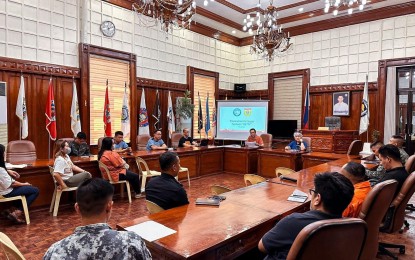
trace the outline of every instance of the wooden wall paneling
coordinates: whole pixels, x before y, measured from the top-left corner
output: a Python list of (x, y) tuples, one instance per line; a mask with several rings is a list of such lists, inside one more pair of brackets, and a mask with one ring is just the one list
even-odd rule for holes
[(232, 90), (219, 89), (219, 91), (218, 100), (235, 99), (246, 99), (257, 100), (255, 99), (262, 100), (269, 100), (269, 94), (268, 90), (255, 90), (247, 91), (243, 93), (237, 93)]
[[(223, 155), (224, 151), (222, 147), (218, 149), (212, 150), (211, 149), (203, 151), (200, 154), (199, 166), (197, 167), (201, 170), (198, 172), (198, 176), (202, 176), (212, 174), (219, 173), (223, 171), (224, 167), (223, 159)], [(200, 148), (203, 149), (205, 148)]]

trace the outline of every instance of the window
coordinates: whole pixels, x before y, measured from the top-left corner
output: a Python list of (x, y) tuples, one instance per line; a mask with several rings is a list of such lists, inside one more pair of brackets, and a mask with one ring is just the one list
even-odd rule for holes
[[(215, 90), (215, 78), (196, 74), (194, 76), (194, 103), (195, 105), (193, 123), (193, 132), (194, 138), (200, 138), (198, 137), (206, 138), (205, 128), (206, 124), (206, 99), (209, 92), (209, 108), (210, 126), (210, 130), (208, 134), (210, 137), (214, 136), (214, 130), (212, 124), (212, 120), (214, 104)], [(203, 127), (200, 134), (198, 132), (198, 119), (199, 103), (198, 92), (199, 92), (202, 110), (203, 120)]]
[[(91, 55), (90, 60), (90, 140), (90, 144), (93, 145), (97, 144), (99, 138), (104, 136), (104, 130), (103, 115), (105, 95), (106, 85), (106, 81), (108, 78), (108, 90), (111, 115), (111, 124), (112, 134), (121, 129), (121, 115), (123, 99), (125, 88), (125, 82), (127, 85), (127, 94), (129, 97), (129, 75), (130, 73), (129, 62), (96, 56)], [(130, 138), (129, 136), (124, 136), (124, 141), (129, 142)], [(130, 101), (130, 97), (129, 100), (129, 107), (131, 110)]]

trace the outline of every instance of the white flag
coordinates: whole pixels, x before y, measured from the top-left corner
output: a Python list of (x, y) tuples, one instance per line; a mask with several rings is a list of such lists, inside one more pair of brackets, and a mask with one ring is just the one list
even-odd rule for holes
[(175, 132), (175, 119), (173, 109), (171, 95), (169, 90), (168, 97), (168, 109), (167, 113), (168, 125), (169, 137), (171, 138), (173, 132)]
[(143, 87), (140, 104), (139, 119), (139, 135), (145, 134), (149, 135), (149, 125), (147, 109), (146, 110), (145, 95), (144, 89)]
[(130, 134), (130, 118), (129, 113), (128, 98), (126, 84), (125, 86), (125, 90), (123, 100), (122, 110), (121, 119), (121, 128), (124, 135), (124, 137), (128, 137)]
[(20, 83), (20, 87), (16, 106), (16, 114), (19, 119), (20, 119), (21, 123), (21, 138), (23, 139), (27, 138), (28, 134), (28, 122), (27, 111), (25, 95), (25, 91), (24, 80), (23, 75), (21, 75)]
[(359, 134), (361, 134), (367, 131), (368, 130), (369, 122), (369, 112), (368, 85), (368, 75), (366, 75), (366, 81), (365, 83), (363, 97), (361, 107), (361, 114), (360, 121)]
[(74, 137), (75, 136), (80, 132), (81, 132), (81, 126), (79, 109), (79, 105), (78, 101), (77, 90), (76, 85), (74, 80), (73, 82), (73, 95), (72, 100), (70, 118), (71, 116), (71, 129), (73, 133)]

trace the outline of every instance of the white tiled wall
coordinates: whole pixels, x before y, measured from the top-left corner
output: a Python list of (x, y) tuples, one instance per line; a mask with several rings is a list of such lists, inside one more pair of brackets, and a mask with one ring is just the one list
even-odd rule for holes
[(241, 58), (240, 83), (247, 83), (248, 89), (267, 89), (267, 73), (272, 72), (311, 68), (311, 85), (364, 82), (366, 73), (369, 73), (369, 81), (377, 81), (378, 60), (385, 59), (415, 56), (415, 14), (365, 23), (294, 37), (294, 46), (289, 54), (281, 58), (277, 58), (271, 63), (256, 60), (254, 56), (249, 54), (249, 47), (242, 47), (240, 51)]
[[(101, 46), (137, 54), (137, 76), (181, 83), (186, 83), (186, 66), (192, 66), (203, 69), (220, 72), (220, 88), (232, 89), (234, 83), (247, 83), (249, 89), (267, 89), (267, 73), (307, 68), (311, 68), (311, 85), (330, 84), (354, 82), (363, 82), (365, 73), (369, 72), (369, 81), (376, 81), (377, 75), (378, 60), (384, 59), (415, 56), (415, 14), (355, 25), (293, 37), (294, 45), (292, 51), (286, 56), (275, 59), (271, 64), (263, 60), (258, 60), (249, 53), (249, 46), (238, 47), (186, 30), (176, 31), (166, 39), (165, 34), (156, 27), (148, 28), (140, 26), (136, 14), (129, 10), (98, 0), (0, 0), (0, 56), (78, 67), (78, 45), (81, 35), (85, 35), (85, 43)], [(104, 37), (100, 31), (100, 24), (105, 20), (111, 20), (116, 25), (117, 30), (113, 38)], [(80, 26), (85, 12), (86, 18), (85, 27)], [(84, 13), (81, 9), (81, 1), (88, 8)]]

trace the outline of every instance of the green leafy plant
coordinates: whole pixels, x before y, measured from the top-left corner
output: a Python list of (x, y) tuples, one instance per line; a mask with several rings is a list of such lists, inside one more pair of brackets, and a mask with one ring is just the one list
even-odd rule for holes
[(180, 97), (176, 105), (176, 115), (185, 119), (193, 118), (194, 104), (192, 104), (192, 99), (190, 98), (191, 92), (188, 90), (186, 90), (184, 94), (184, 97)]

